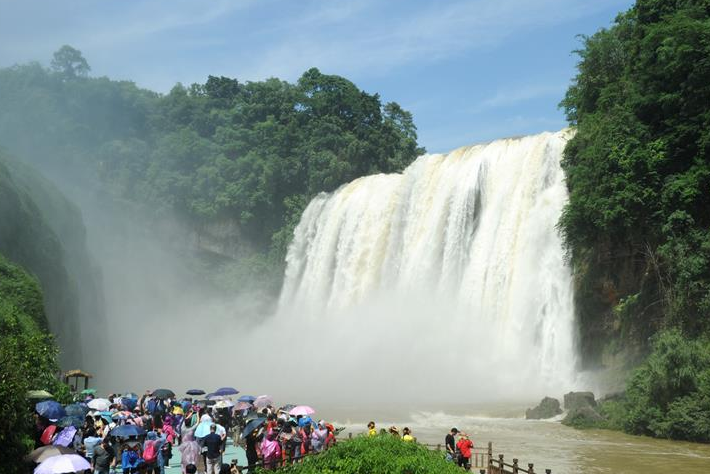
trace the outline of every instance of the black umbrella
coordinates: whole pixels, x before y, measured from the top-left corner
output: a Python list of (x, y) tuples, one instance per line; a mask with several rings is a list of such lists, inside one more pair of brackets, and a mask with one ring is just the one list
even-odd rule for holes
[(255, 430), (262, 426), (266, 422), (266, 418), (262, 417), (252, 419), (252, 420), (248, 422), (244, 428), (241, 433), (241, 438), (245, 438)]
[(175, 398), (175, 394), (172, 390), (166, 389), (157, 389), (153, 391), (151, 395), (157, 398), (162, 399), (171, 398)]
[(198, 389), (191, 389), (186, 391), (186, 394), (191, 395), (197, 396), (200, 395), (204, 395), (206, 392), (204, 390)]

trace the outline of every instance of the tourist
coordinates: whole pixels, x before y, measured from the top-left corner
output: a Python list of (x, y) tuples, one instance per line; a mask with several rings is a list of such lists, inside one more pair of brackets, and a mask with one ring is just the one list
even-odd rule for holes
[(450, 433), (446, 435), (445, 439), (446, 453), (446, 459), (453, 462), (456, 458), (456, 440), (455, 438), (458, 433), (457, 427), (456, 429), (455, 427), (450, 430)]
[(254, 466), (258, 463), (259, 459), (259, 453), (258, 449), (259, 439), (256, 432), (254, 431), (247, 436), (245, 441), (246, 447), (247, 464), (250, 466), (248, 470), (249, 474), (255, 470)]
[(276, 439), (276, 434), (273, 432), (268, 432), (261, 444), (261, 451), (263, 459), (263, 463), (264, 469), (270, 470), (276, 468), (278, 462), (281, 457), (281, 447), (279, 443)]
[(377, 434), (376, 426), (374, 421), (370, 421), (367, 426), (368, 428), (368, 436), (371, 437), (376, 436)]
[(100, 445), (94, 448), (94, 451), (92, 461), (92, 468), (95, 474), (109, 474), (110, 470), (115, 467), (116, 464), (115, 453), (113, 449), (110, 445), (108, 439), (103, 439)]
[(207, 447), (206, 456), (206, 470), (207, 474), (219, 474), (221, 466), (221, 460), (223, 440), (221, 436), (217, 434), (217, 428), (216, 424), (212, 424), (210, 428), (210, 434), (209, 434), (203, 438), (203, 446)]
[(398, 429), (396, 426), (391, 426), (389, 429), (389, 434), (395, 437), (399, 438), (400, 436)]
[(311, 444), (313, 452), (317, 453), (322, 452), (326, 445), (326, 440), (328, 435), (328, 431), (325, 425), (325, 421), (320, 419), (317, 429), (315, 429), (311, 435)]
[(200, 454), (200, 447), (194, 437), (194, 428), (185, 431), (182, 438), (182, 442), (179, 446), (183, 474), (187, 474), (187, 465), (195, 465), (199, 462)]
[(415, 438), (411, 435), (411, 430), (407, 427), (403, 428), (403, 433), (402, 440), (406, 442), (414, 442)]
[(470, 470), (470, 466), (471, 450), (474, 447), (472, 442), (465, 433), (462, 433), (461, 437), (456, 445), (459, 451), (458, 464), (461, 467), (465, 468), (466, 470)]
[(140, 445), (138, 444), (132, 446), (127, 443), (122, 446), (121, 453), (121, 465), (123, 470), (123, 474), (132, 474), (138, 472), (139, 468), (143, 463), (141, 456)]

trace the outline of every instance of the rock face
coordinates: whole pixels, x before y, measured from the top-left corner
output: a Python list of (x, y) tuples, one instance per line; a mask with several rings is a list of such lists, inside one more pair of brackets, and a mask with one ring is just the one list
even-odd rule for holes
[(597, 406), (593, 392), (570, 392), (564, 395), (564, 408), (570, 412), (580, 408), (587, 407), (595, 408)]
[(553, 417), (562, 413), (560, 406), (560, 403), (557, 399), (549, 397), (544, 397), (538, 406), (534, 408), (526, 410), (526, 419), (548, 419)]

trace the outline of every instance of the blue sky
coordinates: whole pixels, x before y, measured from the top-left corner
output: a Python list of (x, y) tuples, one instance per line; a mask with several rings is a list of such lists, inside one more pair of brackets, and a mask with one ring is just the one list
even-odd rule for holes
[(590, 34), (610, 25), (617, 13), (632, 6), (631, 0), (466, 0), (437, 1), (403, 0), (162, 0), (154, 1), (42, 0), (0, 0), (0, 67), (35, 60), (48, 64), (54, 51), (66, 43), (82, 51), (92, 68), (92, 75), (131, 80), (144, 87), (166, 93), (175, 83), (205, 82), (207, 75), (226, 75), (243, 81), (277, 77), (294, 82), (307, 68), (316, 66), (324, 73), (346, 76), (367, 92), (379, 92), (384, 101), (395, 101), (414, 113), (421, 143), (431, 152), (447, 151), (456, 147), (497, 138), (564, 128), (564, 116), (557, 106), (575, 72), (576, 57), (570, 52), (579, 46), (576, 34)]

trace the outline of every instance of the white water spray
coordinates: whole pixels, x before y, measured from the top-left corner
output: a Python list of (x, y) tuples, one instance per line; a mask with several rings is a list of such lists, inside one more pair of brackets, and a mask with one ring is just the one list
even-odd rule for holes
[[(572, 384), (575, 360), (572, 279), (556, 226), (567, 197), (560, 161), (569, 130), (461, 148), (445, 155), (438, 154), (421, 156), (401, 174), (367, 176), (356, 180), (331, 193), (318, 195), (304, 212), (288, 252), (286, 276), (277, 319), (290, 330), (311, 331), (323, 344), (323, 357), (341, 359), (337, 371), (342, 375), (365, 371), (364, 383), (404, 395), (456, 390), (466, 400), (491, 399), (512, 394), (528, 399), (544, 393), (560, 393)], [(323, 375), (316, 366), (314, 375)]]

